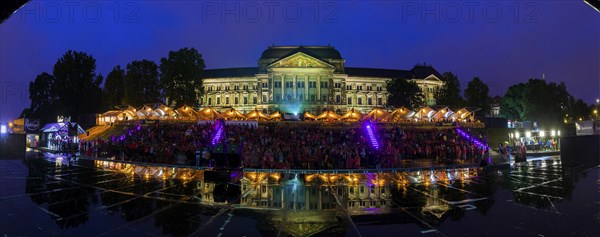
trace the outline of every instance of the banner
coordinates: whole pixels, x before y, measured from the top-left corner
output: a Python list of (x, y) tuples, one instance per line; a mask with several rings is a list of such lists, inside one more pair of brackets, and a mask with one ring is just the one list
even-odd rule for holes
[(40, 120), (38, 119), (25, 118), (24, 121), (24, 129), (25, 133), (29, 134), (32, 133), (39, 133), (40, 125)]

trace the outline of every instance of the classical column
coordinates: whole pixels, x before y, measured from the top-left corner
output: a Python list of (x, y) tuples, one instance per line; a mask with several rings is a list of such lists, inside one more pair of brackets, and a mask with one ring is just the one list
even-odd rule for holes
[(296, 199), (298, 199), (297, 192), (293, 192), (293, 209), (296, 210), (297, 208), (297, 204), (298, 200)]
[[(268, 79), (269, 87), (269, 91), (267, 101), (263, 101), (263, 103), (265, 103), (269, 102), (275, 98), (273, 98), (274, 92), (274, 75), (272, 74), (269, 75), (270, 78)], [(269, 82), (270, 80), (270, 84)]]
[(293, 82), (293, 99), (296, 100), (297, 100), (297, 75), (294, 75)]
[(285, 85), (284, 84), (286, 75), (282, 75), (281, 78), (281, 96), (282, 102), (285, 98), (285, 93), (284, 89)]
[(317, 78), (317, 90), (316, 101), (320, 101), (321, 95), (320, 91), (321, 83), (321, 75), (318, 75)]
[(319, 210), (322, 209), (322, 194), (321, 189), (318, 189), (318, 208)]
[(305, 84), (304, 85), (305, 92), (304, 96), (304, 100), (307, 101), (309, 100), (309, 88), (308, 83), (309, 83), (308, 79), (308, 75), (304, 75)]
[(284, 195), (285, 190), (282, 186), (281, 191), (281, 207), (282, 209), (285, 208)]
[(307, 188), (305, 192), (305, 197), (306, 197), (305, 201), (305, 205), (304, 209), (308, 210), (309, 208), (310, 210), (310, 197), (309, 199), (310, 193), (310, 189)]

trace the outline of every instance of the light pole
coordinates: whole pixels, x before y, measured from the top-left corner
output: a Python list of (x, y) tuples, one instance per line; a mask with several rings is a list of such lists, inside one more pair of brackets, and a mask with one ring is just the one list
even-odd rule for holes
[(597, 120), (598, 118), (598, 107), (600, 103), (600, 99), (597, 98), (596, 100), (595, 109), (593, 112), (596, 118)]

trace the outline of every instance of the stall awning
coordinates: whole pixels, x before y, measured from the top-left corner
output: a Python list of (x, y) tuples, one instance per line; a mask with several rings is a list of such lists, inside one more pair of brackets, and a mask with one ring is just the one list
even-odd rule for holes
[(78, 124), (74, 123), (49, 123), (51, 124), (46, 124), (41, 130), (41, 132), (46, 133), (53, 132), (57, 132), (61, 131), (68, 132), (70, 124), (71, 125), (72, 124), (76, 126), (77, 126), (77, 134), (82, 134), (86, 133), (84, 129), (79, 126)]

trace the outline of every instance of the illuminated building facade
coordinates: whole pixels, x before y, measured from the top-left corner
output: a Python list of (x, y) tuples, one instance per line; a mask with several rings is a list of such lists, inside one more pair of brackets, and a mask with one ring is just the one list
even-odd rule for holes
[(325, 109), (342, 113), (354, 108), (362, 112), (367, 112), (377, 107), (386, 107), (388, 95), (386, 87), (387, 81), (399, 78), (404, 78), (416, 82), (422, 90), (428, 105), (435, 105), (433, 94), (436, 88), (443, 85), (443, 78), (433, 67), (425, 65), (418, 65), (409, 70), (385, 69), (350, 67), (345, 67), (345, 60), (335, 48), (330, 46), (271, 46), (263, 52), (258, 61), (258, 67), (215, 69), (205, 70), (203, 77), (203, 94), (199, 101), (202, 107), (208, 106), (219, 109), (223, 108), (234, 108), (239, 111), (247, 112), (255, 109), (265, 111), (281, 111), (291, 113), (299, 113), (306, 111), (317, 113)]

